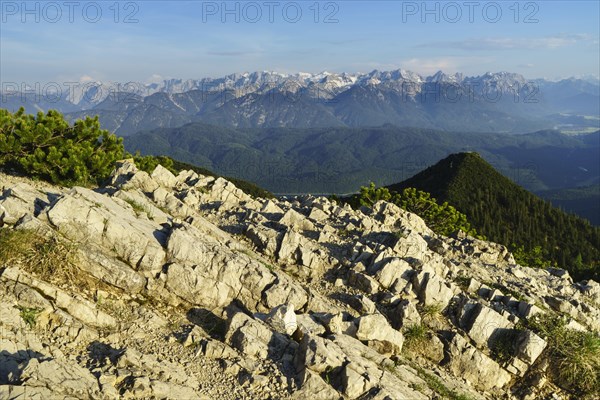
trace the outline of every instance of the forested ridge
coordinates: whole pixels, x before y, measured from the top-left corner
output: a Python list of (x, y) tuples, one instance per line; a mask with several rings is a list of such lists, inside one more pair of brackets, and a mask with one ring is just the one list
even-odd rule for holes
[(398, 184), (390, 185), (389, 189), (398, 192), (410, 186), (427, 192), (440, 201), (448, 202), (467, 216), (469, 221), (478, 231), (490, 240), (507, 245), (513, 249), (518, 249), (522, 246), (525, 252), (535, 253), (545, 266), (555, 264), (570, 271), (575, 278), (598, 278), (600, 274), (600, 228), (594, 227), (586, 220), (574, 215), (566, 213), (527, 191), (499, 173), (476, 153), (458, 153), (448, 157), (411, 178)]

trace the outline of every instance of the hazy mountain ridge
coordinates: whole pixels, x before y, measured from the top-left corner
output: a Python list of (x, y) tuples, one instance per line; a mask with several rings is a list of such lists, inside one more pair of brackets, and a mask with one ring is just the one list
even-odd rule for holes
[[(98, 114), (103, 125), (122, 135), (129, 135), (141, 130), (162, 127), (173, 127), (196, 121), (235, 127), (314, 127), (337, 126), (376, 126), (384, 123), (447, 130), (490, 131), (522, 133), (539, 129), (551, 128), (560, 123), (557, 118), (547, 119), (548, 115), (562, 113), (594, 115), (600, 105), (599, 85), (580, 79), (569, 79), (556, 82), (544, 80), (527, 80), (521, 75), (507, 72), (491, 73), (470, 77), (460, 74), (448, 75), (441, 72), (425, 77), (413, 72), (399, 69), (394, 71), (372, 71), (366, 74), (336, 73), (306, 74), (281, 74), (273, 72), (234, 74), (214, 79), (172, 79), (153, 84), (131, 83), (127, 84), (91, 82), (64, 94), (60, 101), (50, 102), (48, 98), (35, 99), (30, 96), (24, 102), (19, 93), (3, 94), (2, 107), (13, 110), (24, 105), (30, 112), (53, 107), (70, 114), (71, 119)], [(583, 121), (584, 126), (597, 126), (599, 121)]]

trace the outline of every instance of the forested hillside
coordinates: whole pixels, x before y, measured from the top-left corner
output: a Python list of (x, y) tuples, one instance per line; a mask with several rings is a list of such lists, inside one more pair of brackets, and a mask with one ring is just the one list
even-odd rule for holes
[[(461, 153), (452, 155), (411, 178), (398, 184), (389, 186), (389, 190), (400, 191), (410, 186), (430, 193), (441, 202), (446, 201), (468, 216), (470, 222), (480, 234), (486, 235), (488, 239), (516, 248), (522, 245), (526, 252), (535, 253), (536, 257), (546, 260), (545, 265), (556, 263), (559, 267), (567, 269), (578, 278), (588, 278), (600, 276), (600, 228), (594, 227), (587, 221), (574, 215), (566, 213), (530, 193), (499, 173), (476, 153)], [(540, 251), (536, 251), (537, 246), (541, 247)]]
[(372, 181), (379, 185), (387, 185), (405, 180), (450, 154), (467, 151), (476, 151), (502, 173), (532, 192), (551, 189), (565, 188), (596, 183), (600, 173), (599, 157), (600, 149), (597, 135), (569, 136), (556, 131), (542, 131), (524, 135), (512, 135), (487, 133), (451, 132), (386, 125), (370, 128), (349, 128), (341, 127), (298, 129), (275, 128), (269, 129), (230, 128), (194, 123), (179, 128), (154, 130), (127, 137), (124, 142), (127, 149), (132, 152), (139, 150), (142, 154), (168, 155), (176, 159), (207, 168), (217, 173), (251, 181), (275, 193), (351, 193)]

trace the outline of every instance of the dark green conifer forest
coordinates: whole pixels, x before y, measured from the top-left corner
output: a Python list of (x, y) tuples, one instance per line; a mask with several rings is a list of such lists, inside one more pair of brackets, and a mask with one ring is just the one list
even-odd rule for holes
[(468, 220), (478, 232), (493, 241), (509, 246), (521, 262), (535, 266), (556, 266), (567, 269), (575, 279), (600, 278), (600, 228), (594, 227), (586, 220), (574, 215), (566, 213), (527, 191), (499, 173), (476, 153), (458, 153), (448, 157), (411, 178), (401, 183), (389, 186), (391, 191), (401, 191), (406, 188), (413, 187), (429, 193), (439, 201), (447, 202), (466, 215)]

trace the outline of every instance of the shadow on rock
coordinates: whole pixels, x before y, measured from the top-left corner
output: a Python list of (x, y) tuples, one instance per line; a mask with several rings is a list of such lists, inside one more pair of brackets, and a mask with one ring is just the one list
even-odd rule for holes
[(32, 350), (24, 350), (26, 349), (13, 352), (4, 350), (0, 351), (0, 385), (17, 385), (21, 384), (20, 378), (23, 371), (27, 366), (30, 360), (33, 359), (43, 360), (50, 359), (42, 354)]

